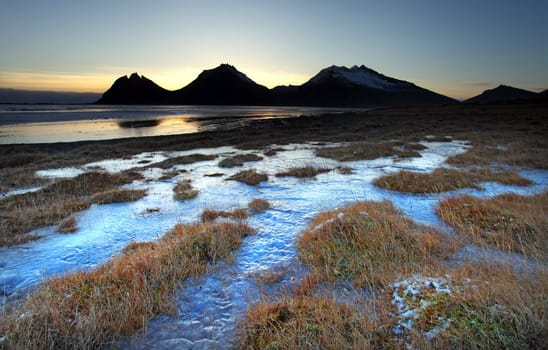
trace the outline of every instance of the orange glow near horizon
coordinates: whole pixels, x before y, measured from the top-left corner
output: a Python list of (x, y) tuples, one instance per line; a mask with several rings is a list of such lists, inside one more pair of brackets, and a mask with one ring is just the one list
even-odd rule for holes
[[(121, 76), (136, 72), (150, 79), (163, 88), (170, 90), (176, 90), (185, 86), (195, 79), (203, 69), (210, 69), (215, 67), (198, 68), (190, 67), (160, 70), (148, 72), (130, 67), (119, 67), (107, 70), (118, 71), (122, 73), (75, 74), (71, 73), (19, 72), (0, 72), (0, 88), (6, 88), (39, 91), (74, 92), (103, 93)], [(291, 72), (279, 71), (272, 71), (261, 69), (249, 68), (240, 70), (254, 81), (269, 88), (281, 85), (298, 85), (302, 84), (311, 78), (314, 74), (309, 75)], [(438, 93), (458, 99), (463, 100), (479, 94), (486, 89), (497, 87), (494, 82), (491, 87), (475, 84), (464, 84), (447, 86), (441, 82), (419, 81), (416, 84)], [(539, 89), (530, 89), (534, 91)]]
[[(80, 74), (57, 72), (50, 73), (40, 72), (0, 72), (0, 88), (5, 88), (40, 91), (80, 92), (103, 93), (121, 76), (136, 72), (150, 79), (163, 88), (170, 90), (176, 90), (185, 86), (195, 79), (203, 69), (188, 68), (148, 72), (133, 68), (125, 68), (118, 74), (114, 73)], [(270, 88), (280, 85), (299, 85), (311, 78), (303, 74), (280, 71), (269, 71), (257, 69), (242, 71), (251, 79), (260, 84)]]

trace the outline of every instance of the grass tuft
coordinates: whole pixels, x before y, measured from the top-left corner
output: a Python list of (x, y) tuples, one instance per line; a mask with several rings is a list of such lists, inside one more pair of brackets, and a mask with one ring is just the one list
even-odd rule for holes
[(142, 198), (146, 195), (146, 190), (138, 189), (116, 189), (110, 191), (104, 192), (94, 195), (92, 199), (93, 203), (101, 204), (116, 203), (129, 202), (136, 201)]
[(30, 239), (36, 239), (35, 236), (26, 235), (29, 231), (44, 226), (57, 224), (61, 220), (75, 213), (88, 208), (93, 202), (94, 195), (112, 190), (142, 177), (139, 173), (127, 172), (115, 174), (96, 172), (90, 172), (68, 179), (59, 180), (39, 191), (13, 196), (0, 200), (0, 245), (9, 245), (18, 244)]
[(358, 314), (352, 306), (338, 303), (331, 299), (323, 297), (297, 297), (271, 302), (260, 302), (248, 308), (246, 315), (239, 328), (238, 340), (238, 347), (248, 349), (366, 349), (374, 347), (381, 348), (383, 343), (377, 336), (378, 332), (367, 315)]
[(42, 285), (23, 302), (12, 310), (7, 311), (0, 325), (0, 332), (3, 336), (3, 347), (13, 349), (30, 349), (45, 348), (49, 349), (102, 348), (121, 335), (132, 334), (158, 313), (170, 312), (169, 299), (184, 278), (204, 273), (211, 264), (230, 256), (239, 245), (244, 237), (254, 232), (252, 228), (242, 223), (223, 223), (219, 224), (178, 225), (158, 242), (132, 243), (121, 254), (93, 271), (82, 271), (51, 279)]
[(473, 242), (482, 246), (488, 246), (507, 251), (512, 251), (536, 258), (546, 259), (548, 252), (548, 193), (531, 196), (521, 196), (513, 194), (500, 195), (491, 199), (478, 199), (467, 195), (454, 198), (449, 198), (439, 203), (437, 210), (438, 215), (449, 225), (456, 227), (459, 233), (469, 238)]
[(244, 163), (248, 162), (259, 161), (263, 159), (263, 158), (255, 154), (240, 154), (235, 156), (224, 159), (219, 162), (218, 166), (222, 168), (230, 168), (234, 167), (243, 166)]
[(268, 181), (268, 175), (261, 173), (259, 173), (254, 169), (247, 170), (241, 171), (228, 178), (227, 180), (232, 180), (242, 182), (248, 185), (255, 186), (263, 182)]
[(63, 220), (62, 220), (58, 227), (57, 232), (62, 233), (73, 233), (77, 231), (78, 229), (76, 220), (74, 216), (71, 216), (67, 218)]
[(183, 180), (185, 181), (178, 182), (173, 189), (174, 193), (174, 199), (182, 201), (189, 200), (194, 198), (198, 196), (199, 192), (198, 190), (193, 189), (190, 180)]
[(312, 272), (325, 276), (328, 281), (339, 279), (351, 280), (357, 287), (376, 288), (383, 288), (393, 281), (395, 274), (403, 274), (415, 272), (428, 265), (433, 263), (435, 257), (441, 257), (450, 252), (453, 248), (443, 235), (430, 228), (418, 225), (406, 218), (388, 201), (381, 202), (361, 202), (340, 210), (321, 213), (298, 240), (299, 255), (304, 263), (310, 266)]
[(494, 181), (504, 184), (525, 186), (531, 184), (531, 181), (522, 177), (514, 171), (510, 170), (505, 170), (493, 171), (487, 168), (475, 168), (468, 171), (462, 171), (453, 169), (439, 168), (429, 173), (421, 173), (402, 170), (397, 173), (383, 176), (374, 180), (373, 183), (377, 186), (388, 190), (415, 193), (437, 193), (465, 188), (475, 188), (480, 189), (479, 182)]
[(150, 165), (149, 167), (167, 169), (177, 165), (183, 165), (190, 164), (202, 161), (214, 160), (218, 157), (215, 155), (193, 154), (189, 155), (169, 158), (163, 161), (156, 163)]
[(287, 177), (308, 178), (313, 177), (319, 174), (324, 173), (331, 171), (331, 169), (325, 168), (318, 168), (310, 166), (298, 168), (291, 168), (284, 172), (277, 173), (275, 176), (278, 177)]
[(230, 212), (228, 211), (216, 210), (210, 209), (206, 209), (202, 212), (201, 217), (201, 221), (205, 223), (212, 222), (219, 218), (219, 217), (235, 219), (236, 220), (241, 220), (245, 219), (250, 215), (246, 209), (238, 208)]
[(270, 204), (267, 200), (263, 199), (255, 199), (248, 203), (248, 208), (254, 212), (261, 212), (270, 209)]

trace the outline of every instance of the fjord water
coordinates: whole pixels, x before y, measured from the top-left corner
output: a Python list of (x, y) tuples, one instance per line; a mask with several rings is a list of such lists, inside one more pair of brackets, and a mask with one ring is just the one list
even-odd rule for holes
[[(143, 172), (147, 179), (130, 184), (128, 188), (147, 188), (147, 196), (137, 202), (97, 205), (77, 215), (79, 231), (71, 235), (56, 234), (53, 226), (35, 231), (45, 236), (37, 241), (13, 247), (0, 248), (0, 290), (6, 299), (25, 293), (43, 280), (56, 275), (80, 269), (91, 269), (119, 253), (130, 241), (147, 241), (159, 238), (176, 224), (197, 222), (203, 209), (229, 210), (244, 207), (253, 199), (264, 198), (271, 203), (272, 209), (250, 216), (248, 224), (257, 230), (257, 234), (246, 238), (236, 253), (233, 264), (223, 264), (208, 275), (196, 280), (187, 280), (177, 294), (175, 315), (160, 315), (148, 324), (144, 336), (121, 340), (120, 348), (227, 348), (233, 341), (233, 333), (238, 320), (250, 304), (259, 300), (264, 287), (257, 283), (255, 275), (270, 269), (283, 268), (288, 273), (279, 285), (290, 287), (292, 278), (298, 279), (303, 270), (296, 258), (295, 240), (315, 215), (324, 210), (332, 210), (358, 200), (390, 200), (406, 215), (417, 222), (447, 229), (435, 214), (437, 202), (447, 197), (465, 193), (475, 196), (485, 198), (508, 192), (527, 194), (548, 191), (548, 171), (521, 169), (520, 173), (533, 181), (533, 185), (523, 187), (484, 183), (484, 190), (468, 189), (440, 194), (415, 195), (388, 191), (376, 187), (371, 183), (374, 178), (403, 169), (423, 172), (430, 171), (442, 165), (447, 157), (465, 151), (466, 142), (454, 141), (450, 142), (422, 142), (428, 148), (420, 152), (422, 157), (398, 160), (391, 157), (373, 160), (340, 163), (333, 160), (316, 157), (313, 151), (321, 146), (313, 144), (284, 145), (279, 153), (269, 157), (264, 154), (265, 150), (241, 151), (231, 147), (175, 152), (148, 152), (129, 159), (110, 160), (89, 164), (80, 168), (58, 169), (41, 172), (41, 176), (56, 177), (69, 176), (98, 167), (111, 172), (128, 169), (145, 160), (151, 165), (170, 157), (199, 153), (218, 155), (218, 159), (178, 166), (174, 169), (187, 171), (172, 179), (160, 180), (164, 170), (153, 167)], [(224, 169), (217, 166), (220, 160), (237, 154), (251, 152), (263, 156), (264, 160), (244, 164), (243, 170), (253, 168), (269, 175), (269, 181), (254, 187), (226, 179), (243, 168)], [(310, 179), (282, 178), (273, 175), (289, 168), (303, 165), (335, 169)], [(192, 200), (181, 202), (173, 200), (173, 188), (176, 182), (189, 179), (200, 192), (199, 196)], [(353, 167), (353, 174), (342, 175), (335, 168), (341, 165)], [(205, 175), (223, 173), (215, 178)]]
[(357, 109), (304, 107), (233, 106), (139, 106), (71, 105), (21, 105), (5, 104), (0, 106), (0, 144), (70, 142), (76, 141), (112, 139), (149, 136), (175, 135), (219, 128), (231, 128), (240, 125), (247, 120), (254, 119), (293, 117), (304, 115), (315, 115), (327, 113), (339, 113)]

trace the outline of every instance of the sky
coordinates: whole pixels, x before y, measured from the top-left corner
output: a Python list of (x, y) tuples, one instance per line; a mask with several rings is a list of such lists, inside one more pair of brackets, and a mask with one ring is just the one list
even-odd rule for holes
[(213, 68), (222, 63), (229, 63), (258, 83), (268, 87), (304, 83), (323, 68), (333, 65), (364, 65), (388, 76), (409, 81), (426, 88), (459, 99), (466, 98), (502, 84), (537, 91), (548, 89), (548, 0), (423, 0), (301, 1), (297, 0), (249, 1), (181, 0), (177, 1), (113, 0), (0, 0), (0, 88), (62, 91), (105, 92), (119, 76), (138, 72), (165, 88), (175, 90), (187, 85), (203, 70)]

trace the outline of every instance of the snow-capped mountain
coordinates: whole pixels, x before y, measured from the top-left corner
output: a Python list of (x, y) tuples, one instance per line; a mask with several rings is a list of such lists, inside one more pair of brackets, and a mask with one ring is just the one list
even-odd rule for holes
[(342, 66), (337, 66), (333, 65), (320, 71), (320, 72), (308, 81), (307, 84), (321, 84), (331, 79), (344, 84), (348, 84), (384, 90), (389, 90), (410, 88), (415, 86), (414, 84), (404, 81), (385, 76), (363, 65), (349, 68)]

